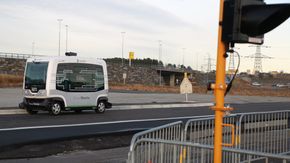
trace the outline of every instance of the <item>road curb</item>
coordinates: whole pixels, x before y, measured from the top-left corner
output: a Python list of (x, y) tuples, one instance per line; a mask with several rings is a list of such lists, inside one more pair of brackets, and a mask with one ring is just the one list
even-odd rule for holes
[(176, 108), (183, 107), (181, 108), (190, 107), (188, 108), (193, 107), (198, 107), (213, 106), (213, 103), (199, 103), (189, 104), (183, 103), (185, 104), (154, 104), (138, 105), (127, 105), (117, 106), (113, 106), (111, 110), (125, 110), (142, 109), (149, 109), (166, 108)]
[[(204, 107), (213, 106), (213, 103), (183, 103), (181, 104), (152, 104), (134, 105), (120, 105), (114, 106), (110, 109), (108, 109), (108, 111), (119, 110), (132, 110), (143, 109), (147, 109), (170, 108), (187, 108)], [(13, 108), (5, 109), (0, 109), (0, 115), (8, 115), (23, 114), (27, 114), (26, 110), (23, 109)]]
[(25, 110), (21, 109), (0, 109), (0, 115), (8, 115), (23, 114), (27, 114), (27, 112)]

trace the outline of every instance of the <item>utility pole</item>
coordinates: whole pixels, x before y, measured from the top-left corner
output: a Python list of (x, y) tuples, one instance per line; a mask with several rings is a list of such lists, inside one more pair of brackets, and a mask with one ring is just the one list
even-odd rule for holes
[(209, 73), (211, 70), (212, 65), (211, 64), (211, 59), (210, 55), (208, 55), (207, 62), (207, 72)]
[(255, 47), (256, 49), (256, 50), (255, 54), (247, 56), (244, 57), (247, 58), (254, 58), (254, 64), (253, 73), (255, 74), (257, 72), (262, 72), (262, 59), (273, 59), (273, 57), (270, 57), (262, 54), (261, 49), (262, 48), (272, 48), (269, 46), (253, 45), (249, 46), (250, 47)]
[(236, 70), (234, 69), (236, 69), (235, 66), (234, 53), (229, 53), (229, 58), (228, 73), (229, 75), (233, 75), (234, 74)]
[(263, 46), (259, 45), (257, 46), (256, 47), (256, 52), (254, 56), (255, 61), (254, 62), (254, 67), (253, 71), (254, 73), (257, 72), (262, 72), (262, 59), (271, 59), (273, 58), (262, 54), (261, 51), (262, 46), (264, 48), (270, 48), (270, 46)]
[(58, 56), (60, 56), (60, 51), (61, 37), (61, 21), (62, 23), (63, 19), (57, 19), (57, 20), (59, 23), (59, 41), (58, 52)]
[(255, 59), (254, 63), (254, 67), (253, 71), (254, 73), (257, 72), (262, 72), (262, 57), (261, 50), (261, 46), (257, 46), (256, 49), (255, 58), (253, 59)]
[(206, 62), (207, 69), (206, 70), (207, 74), (206, 79), (206, 83), (210, 82), (209, 81), (209, 75), (212, 69), (212, 65), (213, 67), (212, 62), (213, 61), (209, 54), (208, 53), (208, 58), (206, 58), (207, 64)]

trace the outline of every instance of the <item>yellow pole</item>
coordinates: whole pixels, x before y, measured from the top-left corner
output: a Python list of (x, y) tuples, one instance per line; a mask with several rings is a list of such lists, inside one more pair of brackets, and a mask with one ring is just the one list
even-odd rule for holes
[(222, 43), (222, 24), (223, 18), (224, 0), (220, 0), (220, 13), (219, 18), (218, 39), (217, 59), (216, 70), (216, 81), (214, 90), (215, 94), (215, 100), (216, 106), (212, 108), (215, 110), (215, 119), (214, 140), (214, 163), (222, 163), (222, 131), (223, 125), (222, 127), (223, 121), (223, 115), (225, 110), (224, 103), (224, 94), (226, 89), (225, 78), (225, 73), (226, 59), (224, 55), (228, 47), (223, 41)]

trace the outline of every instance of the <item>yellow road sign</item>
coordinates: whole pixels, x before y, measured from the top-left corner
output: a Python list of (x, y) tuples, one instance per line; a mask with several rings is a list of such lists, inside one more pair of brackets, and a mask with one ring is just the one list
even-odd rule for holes
[(134, 52), (129, 52), (129, 59), (132, 60), (134, 59)]

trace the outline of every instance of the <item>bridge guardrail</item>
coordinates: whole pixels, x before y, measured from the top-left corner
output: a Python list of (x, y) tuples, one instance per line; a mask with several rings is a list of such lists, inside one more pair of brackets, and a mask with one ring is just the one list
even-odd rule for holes
[(25, 59), (37, 56), (42, 56), (40, 55), (25, 54), (16, 53), (12, 53), (0, 52), (0, 58), (5, 58), (20, 59)]

